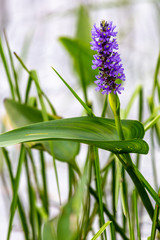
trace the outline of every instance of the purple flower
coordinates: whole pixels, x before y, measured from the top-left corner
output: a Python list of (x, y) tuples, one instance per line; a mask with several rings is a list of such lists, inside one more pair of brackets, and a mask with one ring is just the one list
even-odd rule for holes
[(95, 25), (94, 26), (91, 32), (93, 41), (91, 43), (92, 46), (91, 49), (97, 51), (97, 53), (94, 57), (92, 69), (94, 69), (98, 68), (99, 70), (99, 75), (95, 77), (98, 79), (94, 82), (98, 85), (97, 86), (96, 90), (98, 91), (102, 90), (102, 94), (107, 94), (112, 92), (112, 91), (116, 94), (117, 92), (121, 94), (121, 92), (125, 88), (121, 87), (121, 83), (117, 83), (125, 80), (124, 68), (122, 67), (120, 55), (117, 51), (118, 49), (118, 44), (116, 38), (117, 32), (115, 32), (115, 27), (117, 26), (113, 26), (112, 22), (113, 21), (109, 22), (103, 20), (100, 24), (100, 28)]

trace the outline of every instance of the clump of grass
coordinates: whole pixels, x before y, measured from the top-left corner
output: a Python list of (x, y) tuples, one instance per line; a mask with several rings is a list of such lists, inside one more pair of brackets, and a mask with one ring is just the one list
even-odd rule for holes
[[(94, 108), (88, 98), (88, 87), (94, 80), (94, 74), (91, 68), (92, 53), (88, 41), (90, 37), (89, 16), (86, 8), (82, 7), (79, 10), (79, 18), (77, 24), (77, 36), (73, 39), (61, 37), (60, 41), (67, 50), (72, 58), (74, 67), (83, 91), (84, 100), (80, 98), (76, 92), (58, 72), (52, 67), (53, 71), (65, 85), (73, 96), (74, 100), (79, 102), (84, 109), (86, 115), (75, 118), (63, 119), (63, 116), (58, 116), (55, 107), (40, 86), (37, 71), (28, 69), (20, 56), (12, 53), (5, 32), (5, 42), (0, 41), (0, 56), (3, 63), (12, 96), (4, 102), (7, 114), (15, 130), (0, 135), (0, 146), (2, 150), (3, 158), (9, 173), (12, 195), (8, 228), (7, 240), (11, 238), (12, 229), (15, 213), (18, 209), (19, 216), (25, 239), (44, 240), (99, 239), (97, 238), (114, 240), (119, 238), (128, 240), (141, 239), (141, 229), (140, 224), (142, 220), (140, 212), (140, 208), (147, 213), (150, 218), (151, 223), (149, 240), (157, 239), (160, 229), (159, 213), (160, 199), (160, 194), (157, 176), (158, 172), (155, 166), (155, 142), (160, 143), (159, 119), (160, 87), (159, 79), (160, 65), (160, 53), (158, 57), (150, 98), (144, 99), (144, 86), (139, 86), (134, 90), (126, 107), (123, 111), (124, 119), (120, 118), (121, 111), (118, 96), (112, 93), (104, 98), (103, 104), (99, 104), (102, 112), (101, 117), (95, 116)], [(53, 217), (50, 211), (50, 195), (48, 191), (48, 184), (46, 163), (47, 153), (52, 157), (59, 199), (59, 214)], [(150, 148), (152, 152), (152, 165), (154, 176), (155, 190), (142, 174), (139, 168), (141, 154), (147, 154)], [(68, 201), (64, 203), (61, 199), (61, 191), (59, 182), (64, 180), (59, 178), (57, 168), (57, 160), (68, 165)], [(25, 174), (28, 190), (28, 209), (26, 209), (18, 191), (22, 175), (23, 165), (25, 169)], [(24, 96), (22, 96), (19, 86), (19, 76), (14, 62), (19, 61), (23, 70), (27, 72), (28, 78)], [(12, 166), (14, 157), (10, 153), (6, 146), (21, 143), (19, 153), (17, 169), (14, 177)], [(88, 144), (84, 167), (80, 169), (77, 159), (80, 149), (81, 143)], [(138, 99), (137, 112), (138, 120), (126, 120), (136, 99)], [(99, 155), (99, 148), (111, 152), (106, 156), (104, 169), (100, 167), (101, 159)], [(145, 117), (143, 109), (144, 101), (149, 104), (150, 116), (142, 122)], [(145, 132), (149, 130), (151, 134), (151, 146), (143, 140)], [(37, 168), (33, 149), (37, 149), (41, 172)], [(31, 98), (30, 93), (33, 83), (36, 88), (37, 96)], [(126, 171), (133, 182), (132, 190), (128, 190), (130, 186), (128, 182)], [(136, 157), (136, 163), (134, 163), (129, 153), (134, 153)], [(85, 26), (85, 39), (80, 26)], [(109, 118), (111, 108), (113, 112), (114, 119)], [(5, 47), (8, 51), (7, 56), (3, 52)], [(32, 171), (33, 180), (29, 177)], [(97, 228), (94, 227), (97, 218)], [(5, 178), (2, 170), (1, 175)], [(7, 60), (9, 55), (9, 63)]]

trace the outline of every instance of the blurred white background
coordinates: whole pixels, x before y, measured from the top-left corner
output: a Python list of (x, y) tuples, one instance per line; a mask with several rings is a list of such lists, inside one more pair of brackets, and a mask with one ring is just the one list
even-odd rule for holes
[[(118, 33), (118, 39), (122, 61), (124, 66), (126, 75), (125, 90), (120, 97), (122, 109), (126, 106), (128, 100), (138, 84), (145, 85), (145, 96), (151, 95), (151, 89), (156, 63), (158, 57), (160, 38), (160, 26), (159, 22), (160, 18), (160, 6), (159, 1), (128, 1), (102, 1), (96, 0), (92, 1), (64, 0), (59, 1), (53, 0), (0, 0), (0, 33), (3, 41), (3, 29), (5, 29), (7, 34), (11, 49), (19, 55), (25, 40), (30, 42), (25, 62), (26, 66), (30, 69), (36, 69), (40, 80), (41, 87), (53, 103), (59, 115), (65, 117), (80, 116), (82, 112), (82, 108), (51, 69), (52, 65), (76, 91), (83, 97), (80, 87), (77, 83), (76, 77), (73, 73), (69, 56), (58, 40), (59, 36), (67, 36), (74, 37), (76, 31), (77, 11), (80, 4), (91, 5), (88, 9), (91, 19), (91, 26), (95, 23), (98, 25), (101, 19), (112, 20), (117, 27)], [(0, 178), (0, 239), (5, 240), (7, 231), (9, 208), (7, 211), (4, 193), (4, 187)], [(0, 118), (4, 118), (5, 110), (3, 104), (3, 100), (10, 96), (10, 92), (4, 69), (0, 59)], [(150, 155), (144, 157), (143, 161), (141, 162), (143, 173), (149, 182), (153, 183), (150, 165)], [(98, 107), (94, 90), (95, 86), (91, 86), (89, 90), (89, 98), (93, 103), (97, 116), (101, 110)], [(15, 219), (13, 232), (11, 236), (11, 240), (22, 240), (22, 234)], [(27, 81), (27, 76), (23, 71), (20, 86), (21, 91), (24, 91)], [(65, 169), (58, 162), (59, 174), (67, 178)], [(67, 186), (64, 182), (60, 184), (62, 196), (66, 197), (65, 193)], [(25, 182), (22, 177), (20, 192), (25, 195)], [(48, 172), (49, 181), (49, 185), (53, 183), (53, 173)], [(133, 110), (130, 114), (129, 118), (137, 119)], [(145, 105), (146, 119), (148, 115), (147, 108)], [(157, 155), (160, 151), (157, 147)], [(36, 94), (33, 88), (32, 93)], [(19, 64), (15, 58), (15, 63)], [(147, 236), (147, 226), (145, 235)], [(156, 164), (160, 167), (160, 163)]]

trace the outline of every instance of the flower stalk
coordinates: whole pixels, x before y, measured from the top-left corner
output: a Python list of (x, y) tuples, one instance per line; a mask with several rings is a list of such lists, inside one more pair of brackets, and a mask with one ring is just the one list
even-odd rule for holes
[[(113, 112), (117, 131), (119, 138), (121, 141), (125, 140), (121, 123), (120, 114), (120, 102), (117, 93), (121, 94), (121, 91), (125, 89), (121, 86), (121, 82), (125, 80), (125, 75), (123, 71), (124, 70), (121, 63), (121, 59), (119, 53), (117, 52), (118, 46), (115, 36), (118, 34), (115, 31), (115, 27), (111, 22), (101, 21), (99, 29), (95, 24), (92, 30), (92, 37), (93, 41), (91, 43), (92, 47), (90, 48), (98, 52), (94, 57), (93, 64), (92, 68), (94, 69), (99, 68), (99, 75), (95, 77), (98, 79), (95, 82), (97, 85), (96, 91), (100, 91), (104, 94), (109, 94), (109, 103)], [(153, 207), (147, 193), (140, 175), (136, 170), (136, 169), (129, 154), (125, 153), (123, 154), (116, 154), (123, 166), (130, 176), (136, 187), (138, 191), (144, 205), (151, 219), (153, 219), (153, 214), (154, 212)], [(156, 227), (160, 229), (159, 221)]]
[(109, 95), (109, 100), (110, 106), (114, 115), (116, 128), (119, 136), (120, 141), (121, 140), (125, 140), (122, 128), (120, 117), (120, 102), (117, 94), (114, 94), (112, 91)]

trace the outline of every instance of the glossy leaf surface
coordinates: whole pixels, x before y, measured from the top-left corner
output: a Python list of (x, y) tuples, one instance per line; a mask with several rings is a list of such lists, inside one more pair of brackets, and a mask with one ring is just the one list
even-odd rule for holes
[(122, 153), (131, 152), (147, 154), (148, 152), (148, 146), (146, 142), (142, 140), (144, 134), (144, 130), (143, 126), (140, 122), (136, 121), (128, 120), (122, 120), (122, 125), (126, 141), (120, 141), (117, 133), (114, 120), (96, 117), (80, 117), (76, 118), (61, 119), (45, 122), (30, 125), (17, 129), (11, 131), (0, 135), (0, 147), (6, 146), (23, 142), (41, 141), (48, 140), (69, 140), (75, 142), (79, 142), (89, 144), (113, 152), (118, 153)]

